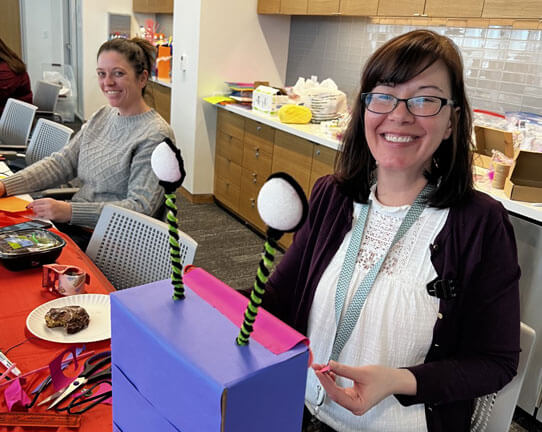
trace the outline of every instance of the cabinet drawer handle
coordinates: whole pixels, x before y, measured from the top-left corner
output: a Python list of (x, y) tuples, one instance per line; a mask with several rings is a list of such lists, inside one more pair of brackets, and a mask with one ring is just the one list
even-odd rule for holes
[(250, 199), (251, 207), (253, 207), (254, 209), (255, 205), (255, 199), (252, 198)]
[(255, 151), (255, 158), (259, 158), (260, 153), (259, 152), (259, 148), (256, 148)]
[(231, 141), (233, 137), (234, 136), (228, 135), (229, 142), (230, 141)]
[(320, 156), (321, 152), (318, 148), (315, 153), (316, 153), (316, 156)]
[(262, 130), (262, 127), (261, 126), (257, 126), (256, 129), (258, 132)]
[(252, 175), (253, 179), (253, 183), (257, 183), (257, 173), (253, 172)]

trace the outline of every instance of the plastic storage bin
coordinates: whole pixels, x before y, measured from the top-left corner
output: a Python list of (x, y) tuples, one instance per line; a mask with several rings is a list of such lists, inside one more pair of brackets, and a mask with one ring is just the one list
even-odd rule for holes
[(77, 104), (77, 87), (74, 72), (72, 66), (54, 63), (42, 63), (42, 72), (43, 80), (61, 85), (62, 87), (59, 94), (56, 111), (61, 117), (63, 122), (74, 122), (75, 111)]

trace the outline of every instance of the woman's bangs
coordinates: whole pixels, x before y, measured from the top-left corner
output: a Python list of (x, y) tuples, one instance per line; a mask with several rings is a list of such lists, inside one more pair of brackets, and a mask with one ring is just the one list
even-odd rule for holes
[(379, 51), (373, 60), (373, 67), (368, 70), (364, 81), (366, 87), (363, 91), (370, 91), (379, 84), (400, 84), (408, 81), (421, 73), (439, 59), (439, 50), (438, 46), (425, 46), (419, 42), (418, 44), (412, 44), (406, 47), (400, 44), (389, 47), (387, 50)]

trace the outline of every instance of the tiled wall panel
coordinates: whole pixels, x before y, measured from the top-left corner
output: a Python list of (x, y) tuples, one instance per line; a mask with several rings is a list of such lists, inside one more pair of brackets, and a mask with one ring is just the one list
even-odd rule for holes
[[(445, 27), (427, 27), (439, 33), (447, 35), (459, 46), (463, 56), (466, 82), (472, 107), (500, 112), (523, 110), (542, 114), (542, 30), (520, 30), (507, 27), (473, 28)], [(351, 100), (358, 92), (362, 66), (375, 49), (393, 37), (416, 28), (411, 26), (371, 24), (367, 18), (343, 17), (292, 16), (291, 25), (286, 85), (294, 85), (298, 77), (308, 78), (315, 74), (321, 82), (325, 78), (332, 78)]]

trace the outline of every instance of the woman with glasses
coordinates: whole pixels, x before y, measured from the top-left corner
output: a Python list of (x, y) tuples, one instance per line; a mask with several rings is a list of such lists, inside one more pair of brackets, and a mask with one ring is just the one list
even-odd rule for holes
[(310, 338), (314, 361), (306, 383), (304, 431), (469, 431), (475, 398), (496, 392), (515, 376), (519, 357), (519, 270), (514, 234), (504, 207), (486, 195), (473, 190), (471, 167), (471, 112), (465, 93), (462, 62), (457, 48), (450, 39), (427, 30), (417, 30), (390, 40), (370, 57), (363, 71), (360, 94), (354, 104), (351, 120), (336, 162), (335, 174), (318, 180), (312, 194), (308, 220), (299, 232), (269, 281), (263, 306)]

